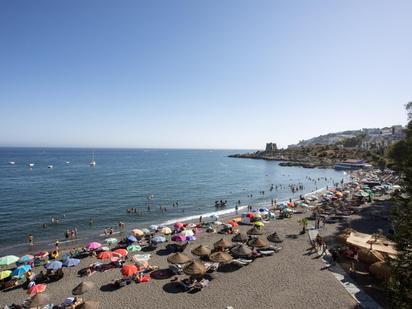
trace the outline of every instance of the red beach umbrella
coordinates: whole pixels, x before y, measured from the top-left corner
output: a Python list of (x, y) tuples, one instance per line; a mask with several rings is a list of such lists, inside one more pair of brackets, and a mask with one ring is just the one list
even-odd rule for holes
[(41, 258), (47, 257), (49, 254), (48, 252), (44, 251), (39, 251), (41, 252), (36, 252), (38, 253), (34, 254), (34, 257)]
[(111, 253), (113, 252), (107, 251), (102, 251), (104, 252), (100, 252), (97, 256), (97, 259), (102, 260), (106, 260), (111, 258), (113, 254)]
[(121, 273), (125, 276), (130, 276), (138, 272), (138, 270), (136, 266), (134, 265), (128, 264), (130, 265), (124, 265), (121, 270)]
[(248, 218), (249, 218), (249, 219), (254, 217), (254, 214), (253, 213), (249, 213), (245, 216)]
[(127, 255), (128, 253), (128, 251), (124, 249), (118, 249), (113, 251), (113, 255), (117, 255), (122, 257)]
[(183, 225), (185, 224), (178, 222), (174, 224), (174, 228), (177, 229), (181, 229), (185, 226)]
[(39, 293), (41, 293), (45, 291), (46, 289), (46, 285), (44, 284), (36, 284), (32, 286), (28, 289), (28, 295), (31, 297)]
[(232, 225), (233, 229), (234, 228), (238, 227), (238, 223), (232, 220), (231, 220), (227, 222), (229, 223), (228, 224)]

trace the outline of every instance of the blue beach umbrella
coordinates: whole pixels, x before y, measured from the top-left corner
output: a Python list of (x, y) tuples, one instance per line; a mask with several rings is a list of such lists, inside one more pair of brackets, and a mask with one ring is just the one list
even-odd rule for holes
[(63, 264), (61, 261), (55, 260), (51, 262), (46, 264), (45, 267), (48, 270), (54, 270), (54, 271), (62, 268)]
[(127, 236), (127, 240), (130, 242), (136, 242), (137, 240), (138, 239), (134, 236), (132, 235), (128, 235), (130, 236)]
[(60, 258), (60, 260), (64, 262), (70, 258), (71, 258), (71, 255), (67, 253), (64, 253)]
[(22, 278), (26, 272), (30, 270), (31, 268), (31, 266), (29, 265), (22, 265), (16, 268), (12, 271), (11, 276), (15, 278)]
[(30, 255), (25, 255), (21, 257), (20, 256), (19, 262), (24, 263), (30, 262), (30, 261), (34, 260), (34, 256)]
[(77, 266), (80, 262), (80, 260), (78, 259), (72, 258), (68, 258), (64, 263), (63, 261), (63, 266), (66, 267), (72, 267)]
[(156, 236), (151, 239), (152, 242), (157, 244), (158, 243), (162, 243), (166, 241), (166, 238), (162, 236)]

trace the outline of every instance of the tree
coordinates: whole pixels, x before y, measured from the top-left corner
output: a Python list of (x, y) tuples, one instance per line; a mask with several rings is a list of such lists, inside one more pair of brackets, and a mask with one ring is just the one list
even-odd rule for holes
[(388, 282), (388, 288), (391, 304), (394, 308), (411, 308), (412, 300), (412, 197), (412, 105), (412, 101), (406, 105), (408, 114), (409, 122), (405, 130), (405, 139), (391, 146), (387, 153), (387, 156), (392, 168), (402, 177), (403, 186), (407, 194), (405, 195), (397, 193), (395, 197), (396, 205), (391, 215), (391, 218), (395, 233), (394, 238), (398, 254), (391, 264), (392, 268), (391, 278)]

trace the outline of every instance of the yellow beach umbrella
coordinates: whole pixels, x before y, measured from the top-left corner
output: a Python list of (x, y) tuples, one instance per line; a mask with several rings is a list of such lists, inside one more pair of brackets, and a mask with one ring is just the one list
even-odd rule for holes
[(133, 229), (131, 232), (132, 235), (135, 236), (140, 237), (144, 236), (144, 232), (142, 230), (138, 229)]
[(10, 276), (12, 272), (10, 270), (7, 270), (0, 272), (0, 280), (2, 280), (9, 277)]
[(164, 227), (159, 231), (164, 235), (170, 235), (172, 232), (172, 230), (168, 227)]
[(263, 227), (264, 225), (264, 223), (259, 221), (257, 222), (255, 222), (254, 225), (258, 227)]

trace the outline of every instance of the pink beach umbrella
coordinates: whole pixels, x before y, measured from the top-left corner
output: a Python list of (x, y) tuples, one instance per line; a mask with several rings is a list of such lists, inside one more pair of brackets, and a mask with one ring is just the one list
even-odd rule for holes
[(182, 235), (176, 235), (172, 236), (171, 240), (177, 242), (181, 242), (186, 241), (186, 237)]
[(100, 243), (96, 242), (92, 242), (88, 244), (87, 243), (86, 249), (91, 250), (95, 250), (101, 247), (102, 245)]

